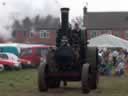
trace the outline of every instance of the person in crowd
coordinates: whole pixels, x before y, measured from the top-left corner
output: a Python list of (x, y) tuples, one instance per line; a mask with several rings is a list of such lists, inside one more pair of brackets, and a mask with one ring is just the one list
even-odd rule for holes
[(105, 64), (106, 66), (105, 61), (103, 56), (104, 52), (103, 50), (100, 50), (98, 56), (99, 54), (99, 59), (100, 63), (98, 67), (100, 74), (103, 75), (105, 74), (105, 66), (106, 68)]
[(117, 76), (121, 76), (124, 75), (125, 70), (125, 66), (124, 62), (120, 62), (116, 67), (115, 71)]
[(115, 70), (117, 76), (122, 76), (124, 74), (125, 70), (125, 55), (123, 50), (121, 50), (120, 49), (119, 54), (117, 57), (117, 64)]
[(121, 62), (125, 62), (125, 55), (123, 50), (120, 50), (118, 55), (117, 58), (117, 64), (119, 64)]
[(111, 76), (112, 75), (112, 71), (113, 61), (113, 57), (112, 52), (109, 48), (108, 58), (108, 62), (106, 66), (107, 70), (107, 74), (105, 75)]
[[(101, 59), (101, 64), (100, 64), (100, 67), (99, 70), (100, 70), (100, 72), (102, 75), (111, 75), (111, 70), (112, 70), (111, 64), (112, 64), (112, 54), (111, 54), (111, 50), (110, 49), (105, 50), (105, 51), (103, 50), (102, 52), (100, 51), (99, 55), (100, 55), (100, 59)], [(102, 53), (102, 54), (101, 53)]]
[(113, 65), (115, 66), (117, 62), (117, 57), (119, 54), (117, 50), (115, 50), (112, 52), (113, 58)]
[(126, 53), (125, 58), (125, 72), (128, 72), (128, 55)]
[(108, 54), (108, 64), (113, 64), (113, 55), (111, 49)]

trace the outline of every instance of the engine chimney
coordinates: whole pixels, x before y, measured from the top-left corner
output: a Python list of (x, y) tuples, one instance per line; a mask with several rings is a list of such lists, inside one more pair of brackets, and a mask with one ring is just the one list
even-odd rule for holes
[(68, 23), (69, 19), (68, 21), (69, 17), (68, 14), (69, 16), (69, 8), (61, 8), (61, 28), (63, 31), (67, 31), (67, 30), (69, 26), (69, 21)]
[(83, 9), (83, 16), (84, 14), (83, 19), (84, 17), (83, 22), (85, 28), (86, 16), (87, 12), (87, 8), (86, 5)]

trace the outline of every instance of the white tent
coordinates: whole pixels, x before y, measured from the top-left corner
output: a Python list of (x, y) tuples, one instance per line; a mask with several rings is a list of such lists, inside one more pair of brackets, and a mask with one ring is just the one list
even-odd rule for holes
[(120, 38), (113, 35), (108, 34), (105, 34), (98, 36), (87, 41), (89, 42), (88, 46), (95, 47), (113, 47), (111, 48), (115, 47), (116, 49), (116, 47), (128, 49), (128, 41)]

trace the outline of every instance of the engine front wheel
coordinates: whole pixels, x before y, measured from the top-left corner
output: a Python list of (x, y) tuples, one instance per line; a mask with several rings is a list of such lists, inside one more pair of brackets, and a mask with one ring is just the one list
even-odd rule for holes
[(38, 88), (40, 92), (48, 91), (48, 87), (47, 74), (47, 69), (46, 64), (42, 64), (39, 66), (38, 77)]
[(81, 79), (82, 91), (84, 93), (89, 93), (90, 92), (89, 81), (89, 64), (83, 64), (82, 69)]

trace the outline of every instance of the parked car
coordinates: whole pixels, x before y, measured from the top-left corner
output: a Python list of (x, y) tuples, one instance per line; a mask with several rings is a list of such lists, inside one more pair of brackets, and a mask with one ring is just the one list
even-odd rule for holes
[(49, 45), (37, 44), (31, 44), (15, 43), (7, 43), (5, 44), (0, 44), (0, 52), (5, 52), (12, 53), (19, 57), (20, 58), (19, 60), (21, 63), (23, 67), (30, 66), (35, 67), (39, 66), (40, 62), (41, 62), (46, 59), (45, 58), (45, 57), (47, 53), (49, 47), (50, 47)]
[(6, 52), (16, 54), (14, 55), (19, 56), (20, 52), (20, 45), (15, 43), (11, 43), (7, 44), (9, 43), (3, 43), (5, 44), (0, 44), (0, 52)]
[(21, 69), (22, 68), (21, 63), (19, 60), (19, 58), (15, 55), (11, 53), (6, 53), (2, 52), (1, 54), (0, 52), (0, 64), (4, 66), (5, 69), (13, 69), (11, 68), (17, 69)]
[(29, 68), (31, 65), (31, 61), (29, 60), (19, 58), (20, 63), (21, 61), (22, 68)]
[(30, 62), (33, 68), (34, 67), (38, 67), (42, 61), (45, 61), (46, 54), (47, 54), (49, 46), (48, 48), (48, 46), (36, 45), (32, 45), (30, 46), (29, 46), (22, 48), (20, 56), (20, 58), (26, 60), (30, 61)]
[(4, 71), (4, 65), (2, 64), (0, 64), (0, 72)]

